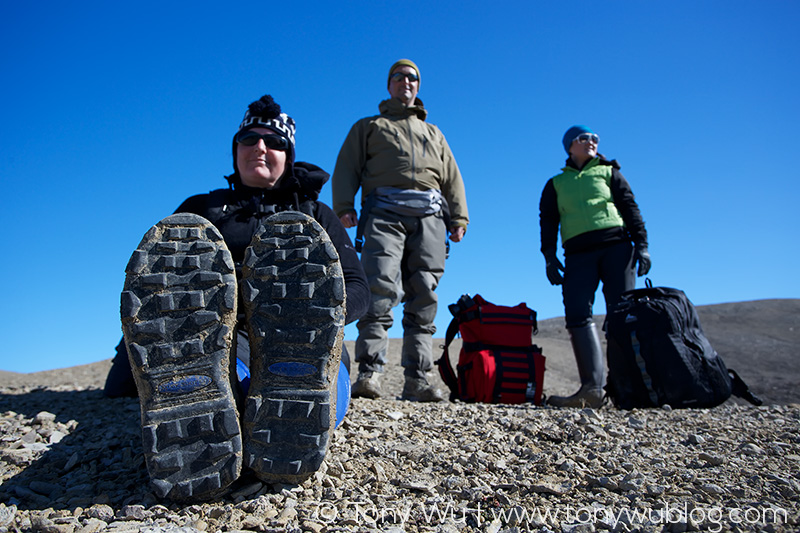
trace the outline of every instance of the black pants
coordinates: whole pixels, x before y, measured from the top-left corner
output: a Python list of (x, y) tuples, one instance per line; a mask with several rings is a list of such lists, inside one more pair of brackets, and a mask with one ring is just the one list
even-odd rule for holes
[(635, 288), (635, 277), (632, 245), (628, 242), (621, 242), (598, 250), (565, 255), (565, 272), (562, 290), (567, 328), (581, 327), (590, 323), (593, 314), (592, 310), (598, 285), (602, 282), (607, 311), (610, 312), (619, 300), (622, 293)]

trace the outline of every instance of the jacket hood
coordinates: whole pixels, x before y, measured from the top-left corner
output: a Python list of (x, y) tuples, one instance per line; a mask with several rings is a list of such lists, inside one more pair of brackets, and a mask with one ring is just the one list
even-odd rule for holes
[[(596, 157), (591, 160), (587, 161), (583, 168), (586, 168), (592, 164), (592, 162), (596, 160), (598, 165), (602, 165), (611, 166), (619, 171), (622, 168), (616, 159), (609, 160), (603, 155), (598, 153)], [(561, 170), (580, 170), (576, 164), (571, 157), (568, 157), (565, 163), (565, 167)]]
[(286, 176), (287, 179), (283, 180), (279, 183), (278, 188), (296, 188), (302, 191), (310, 199), (317, 200), (323, 186), (330, 178), (331, 175), (318, 166), (307, 162), (295, 162), (293, 176)]
[(398, 100), (394, 98), (390, 98), (379, 103), (379, 110), (382, 115), (401, 118), (407, 116), (416, 115), (419, 119), (424, 121), (427, 116), (427, 111), (424, 107), (423, 103), (419, 98), (415, 98), (414, 105), (407, 107)]

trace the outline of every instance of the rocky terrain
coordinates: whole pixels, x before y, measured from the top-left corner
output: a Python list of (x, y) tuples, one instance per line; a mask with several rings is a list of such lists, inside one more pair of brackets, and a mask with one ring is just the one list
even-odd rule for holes
[[(394, 340), (385, 383), (387, 399), (354, 401), (345, 422), (337, 429), (327, 461), (316, 475), (298, 487), (265, 485), (246, 473), (223, 500), (188, 505), (157, 500), (149, 490), (138, 423), (139, 409), (136, 399), (104, 399), (101, 390), (109, 362), (33, 374), (0, 374), (0, 532), (245, 531), (398, 531), (542, 531), (565, 532), (608, 531), (800, 531), (800, 393), (797, 388), (798, 366), (794, 359), (800, 345), (800, 300), (773, 300), (700, 307), (701, 319), (712, 344), (766, 402), (758, 408), (733, 399), (712, 410), (659, 409), (624, 411), (607, 406), (596, 410), (452, 403), (416, 404), (394, 400), (402, 388), (398, 343)], [(577, 386), (569, 343), (558, 318), (541, 322), (538, 340), (547, 358), (546, 393), (567, 393)]]

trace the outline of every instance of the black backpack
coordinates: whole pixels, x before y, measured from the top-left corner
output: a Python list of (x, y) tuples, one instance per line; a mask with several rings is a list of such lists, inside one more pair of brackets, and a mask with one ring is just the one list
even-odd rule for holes
[(682, 290), (664, 287), (654, 287), (648, 278), (645, 288), (624, 292), (620, 301), (607, 316), (608, 363), (609, 371), (606, 391), (615, 406), (624, 409), (643, 407), (657, 407), (667, 404), (674, 408), (713, 407), (725, 402), (732, 394), (760, 406), (763, 402), (750, 392), (747, 386), (733, 370), (728, 369), (720, 356), (713, 348), (703, 332), (696, 309)]

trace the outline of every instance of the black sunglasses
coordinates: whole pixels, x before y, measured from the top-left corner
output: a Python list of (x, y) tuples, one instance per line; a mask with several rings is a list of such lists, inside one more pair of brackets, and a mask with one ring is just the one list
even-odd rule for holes
[(391, 75), (391, 79), (395, 81), (402, 81), (407, 78), (411, 83), (419, 80), (419, 76), (414, 73), (409, 73), (397, 72)]
[(237, 134), (236, 141), (240, 144), (247, 146), (253, 146), (257, 144), (259, 140), (263, 140), (267, 148), (275, 150), (285, 151), (289, 149), (289, 141), (284, 137), (274, 134), (262, 134), (252, 131), (245, 131)]

